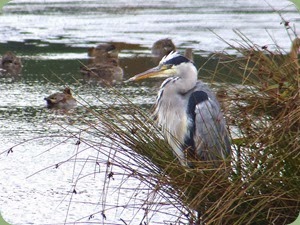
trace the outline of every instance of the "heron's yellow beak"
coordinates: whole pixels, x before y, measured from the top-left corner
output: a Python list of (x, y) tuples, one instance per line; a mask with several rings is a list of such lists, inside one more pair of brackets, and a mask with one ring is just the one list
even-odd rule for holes
[(141, 80), (149, 78), (154, 78), (169, 77), (174, 75), (175, 71), (172, 65), (164, 65), (156, 67), (155, 67), (144, 72), (138, 74), (132, 77), (125, 82), (136, 81)]

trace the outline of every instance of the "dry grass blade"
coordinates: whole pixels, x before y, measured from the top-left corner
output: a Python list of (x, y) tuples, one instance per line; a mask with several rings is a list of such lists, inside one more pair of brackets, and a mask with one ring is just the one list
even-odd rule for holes
[[(188, 169), (180, 164), (174, 156), (167, 143), (163, 140), (159, 130), (151, 119), (149, 119), (149, 115), (122, 96), (115, 96), (122, 104), (122, 114), (116, 112), (113, 107), (107, 107), (106, 112), (97, 115), (102, 127), (101, 130), (97, 127), (92, 128), (97, 135), (111, 141), (111, 147), (123, 155), (125, 155), (133, 161), (135, 166), (143, 169), (141, 173), (136, 167), (130, 168), (127, 161), (125, 165), (122, 158), (114, 157), (114, 165), (117, 165), (129, 174), (136, 177), (158, 193), (162, 192), (167, 202), (172, 199), (174, 207), (181, 205), (189, 215), (188, 218), (196, 219), (193, 210), (199, 211), (202, 203), (201, 198), (207, 199), (211, 198), (213, 203), (216, 193), (207, 193), (201, 194), (202, 188), (206, 188), (211, 192), (216, 189), (228, 185), (228, 179), (224, 174), (223, 168), (219, 170), (215, 168), (213, 164), (208, 162), (195, 162), (195, 169)], [(213, 185), (217, 181), (207, 182), (211, 179), (211, 175), (219, 177), (217, 186)], [(221, 195), (223, 191), (218, 191)]]
[[(110, 209), (120, 207), (118, 203), (111, 205), (108, 200), (111, 193), (110, 185), (115, 177), (122, 178), (117, 191), (130, 189), (134, 192), (122, 208), (131, 208), (141, 218), (141, 224), (150, 223), (153, 215), (161, 213), (178, 217), (170, 223), (201, 224), (288, 224), (297, 217), (300, 207), (300, 196), (299, 191), (300, 179), (300, 87), (299, 66), (293, 57), (284, 55), (279, 49), (273, 52), (254, 44), (242, 34), (238, 33), (242, 40), (238, 47), (230, 46), (240, 53), (241, 57), (223, 54), (213, 75), (217, 78), (223, 66), (230, 73), (225, 75), (239, 77), (240, 82), (228, 89), (222, 100), (227, 121), (232, 129), (237, 131), (237, 137), (233, 139), (231, 161), (221, 161), (218, 169), (213, 162), (201, 161), (192, 161), (193, 169), (182, 166), (173, 154), (170, 147), (164, 140), (159, 128), (151, 118), (150, 112), (133, 103), (114, 88), (108, 88), (112, 95), (110, 103), (101, 102), (102, 107), (97, 109), (85, 108), (85, 112), (93, 116), (92, 120), (88, 117), (78, 118), (85, 125), (69, 131), (70, 137), (77, 140), (78, 149), (70, 161), (81, 164), (83, 168), (88, 164), (94, 164), (96, 169), (105, 167), (105, 177), (98, 204), (102, 208), (88, 217), (93, 218), (95, 214), (100, 214), (105, 220)], [(94, 176), (97, 172), (95, 171), (86, 175), (80, 174), (75, 178), (74, 193), (79, 182), (86, 176)], [(87, 149), (97, 153), (92, 157), (84, 158), (80, 157)], [(124, 224), (134, 224), (133, 220), (120, 218)], [(178, 214), (174, 215), (163, 207), (177, 210)], [(139, 185), (131, 186), (132, 178), (139, 181)], [(140, 192), (147, 193), (138, 199)]]
[[(141, 205), (127, 203), (127, 207), (143, 209), (144, 219), (148, 214), (160, 212), (159, 204), (169, 205), (180, 212), (176, 221), (195, 224), (288, 224), (298, 216), (300, 199), (298, 188), (300, 184), (300, 141), (299, 76), (297, 63), (278, 51), (272, 52), (266, 48), (262, 49), (251, 42), (239, 32), (242, 41), (239, 46), (234, 48), (243, 56), (238, 58), (229, 55), (223, 54), (218, 66), (228, 68), (232, 75), (240, 78), (242, 84), (231, 87), (222, 102), (226, 105), (225, 113), (230, 126), (238, 131), (238, 137), (233, 140), (233, 150), (230, 168), (225, 160), (217, 169), (212, 162), (195, 161), (193, 169), (182, 166), (173, 154), (169, 146), (163, 139), (159, 129), (149, 117), (150, 113), (133, 104), (124, 96), (112, 88), (115, 97), (112, 98), (112, 104), (104, 103), (105, 107), (101, 110), (90, 110), (98, 120), (96, 124), (86, 121), (87, 128), (83, 131), (95, 137), (94, 141), (81, 139), (96, 151), (100, 151), (107, 156), (107, 167), (114, 166), (123, 171), (123, 179), (120, 189), (132, 177), (137, 179), (148, 188), (148, 194)], [(109, 185), (109, 177), (113, 177), (113, 169), (107, 170), (106, 188)], [(103, 216), (106, 208), (105, 197), (102, 198)], [(109, 195), (109, 190), (104, 188), (103, 195)], [(213, 73), (222, 71), (216, 68)], [(135, 201), (133, 195), (129, 201)], [(140, 190), (138, 185), (135, 194)], [(161, 201), (157, 202), (157, 195)]]
[(231, 93), (226, 97), (228, 107), (226, 113), (232, 126), (239, 130), (239, 137), (234, 142), (237, 149), (237, 164), (241, 164), (237, 168), (238, 179), (243, 183), (242, 189), (236, 185), (236, 193), (244, 192), (234, 210), (243, 209), (241, 216), (236, 224), (286, 224), (294, 220), (299, 211), (299, 192), (297, 192), (300, 180), (299, 168), (300, 162), (299, 154), (300, 144), (300, 86), (299, 65), (293, 54), (294, 48), (298, 49), (299, 45), (295, 46), (295, 42), (299, 42), (297, 37), (292, 44), (291, 53), (286, 56), (281, 52), (279, 46), (276, 51), (271, 51), (265, 46), (261, 47), (249, 42), (242, 33), (237, 33), (246, 43), (234, 48), (243, 55), (237, 58), (223, 55), (220, 64), (230, 69), (234, 75), (241, 78), (243, 86), (237, 85), (229, 89)]

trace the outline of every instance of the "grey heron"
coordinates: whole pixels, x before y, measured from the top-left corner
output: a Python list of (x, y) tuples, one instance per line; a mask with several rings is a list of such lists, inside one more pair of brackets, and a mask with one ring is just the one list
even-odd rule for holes
[(221, 111), (220, 105), (215, 95), (207, 85), (197, 79), (197, 69), (192, 61), (176, 52), (172, 52), (166, 56), (163, 57), (158, 66), (136, 75), (127, 81), (136, 81), (152, 77), (168, 77), (161, 85), (155, 104), (154, 116), (158, 124), (162, 129), (164, 136), (183, 166), (192, 166), (187, 158), (208, 161), (216, 161), (226, 159), (230, 154), (230, 141), (224, 117)]

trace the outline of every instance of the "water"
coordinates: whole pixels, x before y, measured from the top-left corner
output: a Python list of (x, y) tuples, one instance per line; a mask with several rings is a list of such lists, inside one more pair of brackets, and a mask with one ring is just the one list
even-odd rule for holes
[(284, 48), (288, 47), (287, 37), (283, 33), (280, 16), (273, 10), (278, 10), (286, 20), (297, 24), (300, 15), (289, 1), (240, 1), (234, 0), (228, 1), (222, 0), (210, 2), (186, 1), (174, 1), (170, 2), (162, 1), (154, 1), (150, 3), (138, 0), (134, 1), (122, 1), (118, 0), (110, 1), (72, 1), (68, 0), (60, 1), (25, 1), (14, 1), (4, 8), (4, 15), (2, 15), (0, 28), (1, 36), (0, 42), (34, 40), (52, 43), (63, 43), (69, 46), (78, 47), (94, 46), (95, 43), (110, 41), (142, 45), (147, 51), (155, 41), (161, 38), (171, 37), (179, 48), (191, 47), (197, 52), (204, 51), (209, 52), (223, 49), (228, 46), (209, 31), (209, 28), (228, 41), (235, 38), (233, 30), (237, 29), (243, 31), (252, 40), (261, 45), (273, 43), (266, 33), (266, 28)]
[[(235, 54), (216, 34), (233, 44), (238, 37), (233, 30), (239, 30), (258, 45), (273, 47), (274, 39), (285, 51), (289, 51), (290, 45), (289, 37), (282, 24), (282, 20), (276, 10), (296, 28), (299, 24), (299, 14), (290, 2), (280, 0), (267, 2), (259, 0), (243, 1), (232, 0), (216, 1), (156, 1), (148, 2), (138, 0), (134, 1), (110, 0), (104, 1), (36, 0), (32, 1), (18, 0), (8, 4), (0, 16), (0, 53), (11, 50), (21, 56), (24, 65), (22, 76), (16, 79), (8, 77), (0, 77), (0, 133), (1, 141), (0, 170), (2, 174), (0, 180), (0, 211), (6, 219), (13, 224), (56, 224), (76, 221), (124, 224), (120, 219), (124, 219), (129, 224), (140, 224), (144, 212), (126, 209), (125, 204), (134, 193), (125, 189), (132, 187), (142, 187), (137, 180), (132, 179), (119, 189), (120, 183), (124, 178), (120, 175), (110, 182), (109, 196), (106, 207), (100, 204), (105, 196), (103, 185), (106, 178), (105, 155), (98, 174), (87, 177), (76, 183), (78, 177), (97, 171), (94, 163), (85, 163), (81, 160), (76, 164), (73, 159), (55, 168), (57, 164), (75, 155), (77, 151), (76, 139), (67, 139), (70, 135), (66, 130), (75, 133), (86, 126), (79, 120), (83, 116), (94, 123), (98, 122), (85, 107), (100, 109), (112, 100), (112, 93), (108, 88), (88, 84), (83, 80), (79, 70), (80, 65), (87, 62), (87, 48), (99, 43), (114, 42), (120, 50), (120, 65), (124, 68), (125, 79), (156, 64), (150, 56), (150, 48), (156, 40), (168, 37), (172, 39), (181, 52), (188, 47), (194, 48), (195, 61), (198, 66), (202, 65), (212, 52), (225, 50)], [(74, 90), (76, 98), (86, 100), (71, 114), (61, 114), (50, 111), (45, 107), (44, 97), (63, 88), (66, 84)], [(120, 84), (115, 87), (136, 104), (147, 109), (154, 101), (158, 86), (157, 82), (146, 82), (138, 84)], [(175, 219), (171, 215), (159, 214), (147, 219), (153, 224), (164, 224)], [(88, 156), (94, 160), (99, 156), (92, 149), (88, 149), (79, 156), (83, 159)], [(35, 138), (12, 149), (13, 153), (7, 154), (7, 150), (23, 141)], [(101, 214), (103, 208), (108, 209), (112, 204), (112, 209), (106, 212), (106, 221)], [(162, 207), (162, 211), (167, 211), (178, 216), (178, 212)], [(147, 193), (141, 191), (137, 197), (144, 199)], [(213, 60), (206, 68), (213, 68), (215, 64)], [(210, 76), (203, 71), (200, 75), (204, 78)], [(71, 195), (75, 185), (78, 193)], [(115, 174), (123, 172), (114, 167)], [(95, 211), (99, 213), (88, 219)], [(80, 145), (79, 149), (84, 149), (86, 145)]]

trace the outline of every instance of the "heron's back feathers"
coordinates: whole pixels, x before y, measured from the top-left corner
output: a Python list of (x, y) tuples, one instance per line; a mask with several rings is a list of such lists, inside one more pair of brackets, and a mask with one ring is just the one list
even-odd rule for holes
[(187, 112), (191, 121), (190, 123), (189, 132), (185, 140), (185, 146), (189, 147), (191, 153), (203, 160), (217, 160), (224, 159), (230, 155), (230, 144), (228, 134), (224, 117), (219, 104), (213, 92), (211, 92), (207, 85), (199, 81), (196, 86), (194, 90), (192, 90), (190, 94), (188, 103)]

